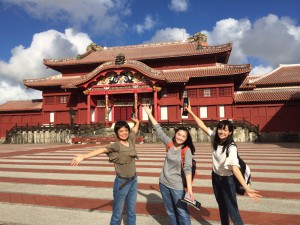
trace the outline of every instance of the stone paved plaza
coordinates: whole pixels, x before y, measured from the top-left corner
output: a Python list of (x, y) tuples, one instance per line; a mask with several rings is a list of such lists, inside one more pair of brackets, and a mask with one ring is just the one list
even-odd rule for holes
[[(0, 224), (13, 225), (96, 225), (109, 224), (112, 207), (112, 189), (114, 177), (114, 170), (113, 165), (109, 163), (106, 156), (97, 157), (84, 161), (77, 167), (71, 167), (69, 163), (74, 154), (84, 153), (99, 147), (95, 145), (29, 145), (0, 145)], [(246, 162), (250, 165), (252, 173), (252, 187), (260, 191), (263, 196), (261, 203), (254, 203), (247, 196), (238, 197), (239, 208), (245, 224), (274, 225), (296, 225), (300, 223), (300, 143), (238, 143), (239, 153)], [(138, 180), (137, 224), (154, 225), (163, 225), (168, 224), (158, 186), (158, 179), (165, 155), (165, 147), (160, 143), (155, 144), (137, 144), (137, 150), (140, 158), (137, 162)], [(190, 208), (193, 225), (198, 224), (213, 225), (220, 224), (217, 206), (212, 190), (210, 178), (211, 170), (211, 158), (210, 147), (208, 143), (196, 143), (196, 154), (195, 158), (198, 164), (198, 174), (194, 183), (193, 188), (196, 198), (201, 202), (203, 207), (200, 211)]]

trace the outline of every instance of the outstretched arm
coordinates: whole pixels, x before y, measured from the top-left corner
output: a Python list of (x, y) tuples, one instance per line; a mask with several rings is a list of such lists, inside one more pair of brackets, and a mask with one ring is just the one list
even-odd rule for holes
[(136, 118), (132, 118), (132, 120), (135, 124), (133, 128), (131, 129), (133, 132), (137, 133), (139, 126), (139, 120)]
[(101, 149), (97, 149), (86, 154), (80, 154), (74, 155), (77, 157), (74, 157), (71, 161), (71, 166), (76, 166), (82, 161), (85, 159), (93, 157), (103, 153), (108, 153), (108, 150), (105, 148), (99, 148)]
[(162, 129), (162, 127), (161, 127), (153, 116), (152, 113), (152, 109), (148, 106), (150, 105), (146, 104), (142, 106), (144, 107), (143, 108), (146, 113), (147, 113), (152, 124), (155, 132), (158, 138), (167, 146), (172, 140)]
[(195, 115), (191, 108), (190, 103), (187, 108), (186, 106), (186, 109), (192, 116), (199, 127), (208, 135), (209, 135), (209, 129), (200, 118)]
[(149, 118), (152, 123), (153, 126), (157, 124), (158, 124), (158, 123), (154, 117), (153, 117), (152, 113), (152, 109), (150, 109), (149, 104), (145, 104), (144, 106), (143, 104), (143, 109), (147, 114)]
[(260, 192), (255, 190), (250, 189), (250, 188), (246, 183), (240, 170), (238, 166), (232, 165), (232, 171), (234, 175), (238, 180), (245, 190), (250, 198), (253, 200), (251, 201), (259, 202), (262, 196), (258, 194)]

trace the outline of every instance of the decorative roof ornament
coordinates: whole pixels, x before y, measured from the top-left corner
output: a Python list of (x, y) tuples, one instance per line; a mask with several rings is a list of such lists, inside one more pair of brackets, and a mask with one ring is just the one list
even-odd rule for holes
[(125, 63), (125, 58), (124, 54), (121, 53), (117, 55), (115, 59), (115, 65), (120, 65)]
[(198, 43), (197, 50), (202, 49), (203, 46), (208, 46), (207, 40), (207, 36), (204, 34), (200, 32), (197, 32), (194, 36), (190, 37), (187, 39), (190, 43), (195, 42), (197, 42)]
[(152, 85), (154, 86), (152, 87), (154, 92), (160, 92), (162, 88), (162, 87), (156, 85)]
[(83, 91), (84, 96), (85, 95), (88, 95), (90, 91), (91, 90), (87, 89)]
[(94, 43), (92, 43), (87, 46), (86, 51), (99, 51), (103, 49), (103, 47), (98, 45)]

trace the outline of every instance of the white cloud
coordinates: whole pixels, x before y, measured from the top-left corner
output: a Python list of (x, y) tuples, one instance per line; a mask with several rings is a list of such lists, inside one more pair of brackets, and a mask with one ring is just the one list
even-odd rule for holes
[[(73, 57), (80, 53), (85, 52), (86, 48), (92, 41), (87, 34), (81, 33), (76, 33), (71, 29), (66, 29), (64, 34), (55, 30), (49, 30), (44, 32), (38, 33), (34, 35), (30, 46), (27, 48), (21, 45), (15, 47), (11, 52), (12, 55), (8, 62), (0, 61), (0, 76), (2, 80), (0, 87), (1, 90), (16, 90), (11, 92), (9, 98), (14, 99), (19, 99), (21, 95), (24, 99), (28, 92), (23, 92), (18, 89), (25, 89), (22, 83), (23, 79), (38, 78), (45, 77), (58, 72), (46, 69), (42, 59), (49, 58), (64, 58)], [(3, 95), (0, 101), (4, 101)], [(27, 98), (31, 98), (29, 94)]]
[(252, 28), (250, 32), (249, 31), (242, 41), (240, 46), (243, 50), (245, 55), (253, 57), (258, 58), (263, 61), (268, 65), (273, 67), (277, 67), (281, 64), (291, 64), (300, 62), (300, 26), (297, 27), (292, 20), (286, 17), (278, 18), (278, 16), (270, 14), (268, 16), (261, 18), (254, 23)]
[[(117, 33), (126, 28), (126, 24), (122, 23), (122, 18), (131, 14), (128, 1), (126, 0), (53, 0), (49, 1), (41, 0), (1, 0), (9, 5), (17, 6), (26, 11), (31, 16), (43, 20), (48, 20), (60, 22), (68, 22), (70, 26), (79, 28), (88, 27), (92, 31), (99, 34)], [(114, 28), (118, 26), (118, 30)]]
[(169, 9), (176, 12), (182, 12), (187, 10), (189, 5), (189, 1), (187, 0), (171, 0), (171, 3), (169, 5)]
[(207, 34), (208, 38), (208, 43), (211, 45), (215, 45), (224, 44), (229, 42), (233, 42), (233, 49), (230, 58), (229, 63), (234, 64), (252, 63), (252, 60), (259, 65), (255, 70), (259, 71), (264, 67), (266, 71), (277, 68), (281, 64), (288, 64), (299, 63), (300, 59), (300, 27), (296, 26), (294, 21), (287, 17), (278, 18), (276, 15), (269, 15), (256, 20), (252, 25), (249, 19), (242, 19), (238, 20), (231, 18), (218, 21), (212, 31), (201, 31)]
[(187, 39), (187, 38), (191, 36), (187, 33), (186, 29), (176, 28), (164, 28), (166, 29), (157, 30), (154, 36), (148, 41), (145, 42), (164, 42), (175, 41), (179, 41)]
[(25, 89), (24, 87), (19, 84), (17, 85), (14, 83), (12, 84), (5, 81), (1, 81), (0, 84), (0, 93), (4, 93), (1, 96), (0, 104), (2, 104), (8, 101), (13, 100), (17, 100), (36, 99), (41, 99), (42, 97), (42, 92), (34, 90)]
[(268, 73), (270, 72), (275, 68), (270, 67), (272, 66), (267, 66), (260, 65), (256, 66), (253, 68), (252, 69), (250, 75), (263, 75)]
[(250, 30), (251, 29), (251, 25), (250, 21), (246, 19), (236, 20), (232, 18), (228, 18), (228, 19), (221, 20), (216, 23), (216, 25), (211, 32), (207, 31), (201, 31), (206, 34), (207, 34), (208, 39), (208, 43), (211, 45), (219, 45), (231, 42), (232, 44), (233, 42), (233, 49), (230, 58), (230, 62), (234, 64), (245, 63), (246, 61), (246, 57), (247, 57), (244, 53), (242, 48), (240, 46), (242, 41)]
[(144, 33), (145, 30), (150, 30), (155, 26), (156, 22), (156, 20), (153, 20), (152, 16), (151, 15), (147, 15), (145, 18), (145, 20), (143, 24), (138, 24), (134, 26), (135, 29), (137, 33), (141, 34)]
[[(300, 26), (296, 26), (296, 22), (287, 17), (278, 18), (278, 16), (270, 14), (255, 21), (251, 24), (250, 20), (245, 18), (238, 20), (231, 18), (218, 21), (215, 26), (211, 31), (203, 30), (201, 32), (207, 35), (209, 45), (221, 45), (229, 42), (233, 43), (233, 49), (230, 56), (229, 64), (241, 64), (248, 63), (252, 64), (252, 69), (251, 74), (265, 74), (277, 68), (281, 64), (292, 64), (300, 62)], [(156, 31), (156, 32), (149, 42), (178, 41), (182, 40), (189, 36), (190, 36), (185, 29), (175, 28), (166, 28)]]

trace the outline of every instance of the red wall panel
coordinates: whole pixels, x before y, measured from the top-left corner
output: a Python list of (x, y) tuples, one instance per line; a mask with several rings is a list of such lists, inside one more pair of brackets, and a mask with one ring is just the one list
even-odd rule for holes
[(170, 122), (173, 121), (178, 121), (180, 120), (178, 116), (179, 108), (178, 106), (168, 106), (168, 118)]

